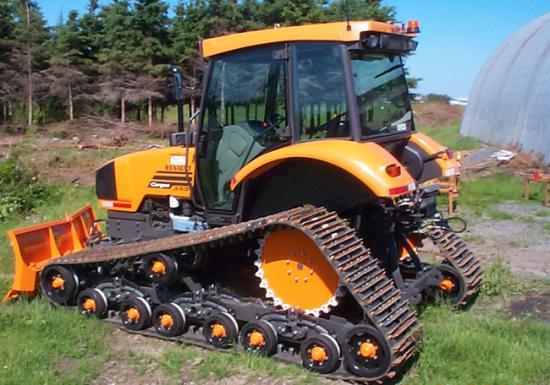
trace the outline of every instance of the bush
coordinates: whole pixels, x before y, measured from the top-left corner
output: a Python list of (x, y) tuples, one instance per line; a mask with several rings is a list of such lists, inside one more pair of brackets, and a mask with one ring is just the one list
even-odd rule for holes
[(49, 188), (39, 181), (35, 173), (23, 169), (17, 157), (12, 157), (0, 163), (0, 221), (4, 220), (9, 216), (30, 211), (35, 207), (45, 202), (49, 195)]

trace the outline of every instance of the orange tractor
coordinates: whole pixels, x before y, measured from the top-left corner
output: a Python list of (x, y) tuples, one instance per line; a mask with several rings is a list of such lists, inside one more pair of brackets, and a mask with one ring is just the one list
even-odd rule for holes
[[(467, 305), (477, 294), (483, 277), (480, 264), (436, 209), (437, 180), (458, 173), (453, 152), (415, 130), (402, 58), (416, 48), (417, 24), (402, 25), (367, 21), (321, 24), (250, 32), (203, 40), (201, 53), (208, 62), (196, 132), (179, 130), (171, 135), (170, 146), (121, 156), (105, 164), (97, 171), (96, 188), (100, 206), (107, 211), (106, 234), (99, 231), (93, 211), (88, 207), (65, 219), (10, 232), (16, 263), (15, 281), (6, 300), (37, 293), (38, 287), (52, 303), (78, 308), (82, 314), (117, 320), (123, 328), (192, 342), (200, 340), (220, 349), (240, 343), (248, 350), (294, 362), (320, 373), (356, 381), (384, 380), (397, 372), (415, 354), (421, 335), (419, 322), (412, 305), (439, 294), (458, 305)], [(425, 263), (422, 241), (432, 242), (438, 249), (439, 264)], [(174, 88), (181, 118), (181, 73), (174, 68)]]

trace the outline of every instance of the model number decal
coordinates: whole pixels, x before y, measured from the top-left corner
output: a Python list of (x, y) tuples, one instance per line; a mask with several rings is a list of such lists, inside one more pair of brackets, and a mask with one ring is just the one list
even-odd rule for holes
[(185, 166), (186, 164), (186, 158), (185, 156), (177, 155), (172, 155), (170, 158), (170, 164), (172, 165), (181, 166)]
[(149, 187), (154, 188), (164, 189), (168, 189), (172, 186), (171, 185), (170, 183), (158, 182), (152, 181), (149, 183)]

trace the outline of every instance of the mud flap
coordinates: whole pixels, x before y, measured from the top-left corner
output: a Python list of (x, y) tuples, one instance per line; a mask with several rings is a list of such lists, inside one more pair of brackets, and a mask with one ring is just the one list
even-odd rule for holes
[(92, 207), (88, 204), (76, 212), (70, 215), (67, 214), (65, 218), (23, 228), (9, 231), (8, 235), (14, 256), (15, 272), (12, 287), (8, 294), (3, 298), (3, 302), (14, 300), (23, 295), (30, 297), (34, 296), (38, 289), (38, 274), (50, 260), (86, 248), (90, 236), (97, 231), (95, 221), (96, 217)]

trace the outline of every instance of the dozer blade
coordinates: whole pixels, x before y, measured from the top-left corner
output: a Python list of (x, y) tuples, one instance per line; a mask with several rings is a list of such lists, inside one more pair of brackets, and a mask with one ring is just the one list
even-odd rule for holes
[(3, 303), (16, 299), (22, 295), (31, 297), (35, 295), (38, 289), (38, 274), (49, 260), (60, 257), (85, 248), (92, 232), (96, 231), (95, 226), (95, 214), (92, 207), (88, 204), (76, 212), (61, 219), (9, 231), (8, 233), (15, 261), (15, 274), (11, 290), (3, 299)]

